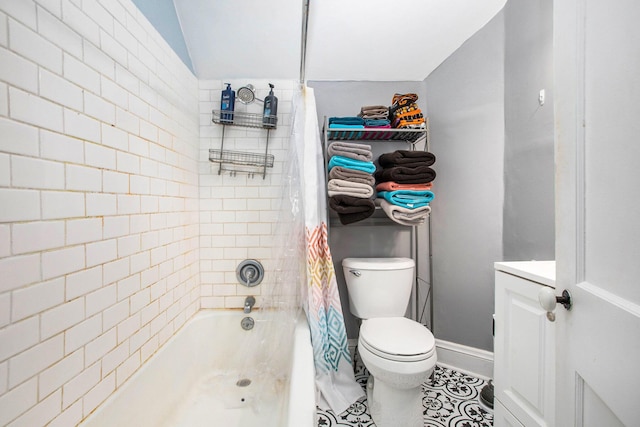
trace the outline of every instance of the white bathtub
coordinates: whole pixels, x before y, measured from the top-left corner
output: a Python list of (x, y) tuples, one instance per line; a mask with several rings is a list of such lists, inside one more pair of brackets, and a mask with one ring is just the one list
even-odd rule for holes
[[(250, 335), (258, 336), (258, 330), (268, 321), (260, 319), (259, 310), (248, 315), (238, 310), (203, 310), (197, 314), (173, 337), (132, 377), (80, 425), (84, 427), (189, 427), (212, 426), (237, 427), (314, 427), (317, 423), (315, 396), (313, 357), (308, 325), (303, 312), (299, 317), (293, 333), (292, 361), (282, 372), (289, 372), (288, 378), (269, 378), (268, 374), (246, 374), (252, 382), (249, 386), (237, 386), (238, 379), (245, 375), (253, 360), (263, 356), (252, 350), (256, 348)], [(252, 331), (244, 331), (239, 324), (246, 315), (257, 320)]]

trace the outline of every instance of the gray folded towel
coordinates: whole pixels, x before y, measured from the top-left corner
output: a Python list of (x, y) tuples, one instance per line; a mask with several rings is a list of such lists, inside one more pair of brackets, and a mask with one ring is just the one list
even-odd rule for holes
[(370, 145), (369, 145), (339, 141), (336, 141), (329, 144), (327, 151), (328, 156), (331, 157), (336, 155), (362, 161), (371, 162), (373, 158)]
[(372, 174), (363, 171), (347, 168), (340, 166), (335, 166), (330, 170), (329, 175), (329, 179), (340, 179), (369, 185), (373, 187), (375, 184), (375, 179)]
[(389, 115), (389, 108), (385, 106), (379, 105), (375, 105), (373, 106), (365, 106), (361, 107), (361, 110), (358, 116), (364, 119), (388, 119)]
[(388, 119), (388, 114), (384, 113), (385, 114), (362, 114), (362, 116), (361, 117), (366, 120), (381, 120)]
[(414, 209), (410, 209), (400, 206), (392, 204), (385, 200), (379, 198), (375, 200), (376, 204), (381, 207), (388, 217), (394, 221), (402, 225), (415, 226), (424, 224), (431, 211), (431, 206), (425, 206)]
[(364, 114), (388, 114), (389, 109), (387, 106), (379, 105), (374, 105), (372, 106), (365, 106), (361, 107), (361, 113)]
[(328, 181), (327, 187), (329, 198), (338, 195), (343, 195), (361, 198), (371, 198), (374, 192), (372, 187), (366, 184), (359, 183), (338, 179), (332, 179)]

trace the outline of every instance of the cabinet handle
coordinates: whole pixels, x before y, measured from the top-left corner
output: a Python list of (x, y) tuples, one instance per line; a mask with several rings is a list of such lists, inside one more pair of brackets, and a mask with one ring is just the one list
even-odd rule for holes
[(541, 306), (547, 313), (547, 317), (549, 321), (555, 321), (555, 315), (554, 311), (557, 303), (559, 303), (563, 305), (565, 309), (570, 310), (572, 306), (572, 301), (570, 293), (566, 290), (563, 291), (561, 296), (556, 296), (553, 289), (545, 286), (541, 288), (538, 294), (538, 299)]

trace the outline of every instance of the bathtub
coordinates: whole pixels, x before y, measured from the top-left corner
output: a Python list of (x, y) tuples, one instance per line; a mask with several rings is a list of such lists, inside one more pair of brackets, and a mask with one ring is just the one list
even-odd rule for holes
[[(292, 348), (287, 350), (293, 356), (279, 358), (289, 364), (281, 371), (289, 374), (271, 379), (269, 374), (246, 373), (253, 363), (254, 358), (261, 358), (252, 339), (269, 320), (263, 319), (259, 310), (246, 314), (239, 310), (202, 310), (190, 320), (134, 375), (87, 418), (79, 425), (83, 427), (187, 427), (214, 426), (237, 427), (313, 427), (317, 425), (313, 357), (308, 324), (303, 312), (299, 317), (293, 331)], [(248, 316), (255, 320), (255, 327), (247, 332), (241, 328), (241, 320)]]

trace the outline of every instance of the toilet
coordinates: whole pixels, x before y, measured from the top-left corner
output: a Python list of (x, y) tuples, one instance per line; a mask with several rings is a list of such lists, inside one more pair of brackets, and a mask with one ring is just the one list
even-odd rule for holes
[(345, 258), (342, 262), (349, 298), (350, 312), (361, 320), (358, 343), (358, 352), (370, 375), (367, 385), (367, 398), (372, 418), (377, 427), (423, 427), (423, 412), (421, 384), (429, 378), (437, 361), (434, 336), (426, 327), (404, 316), (408, 306), (413, 285), (415, 264), (410, 258)]

